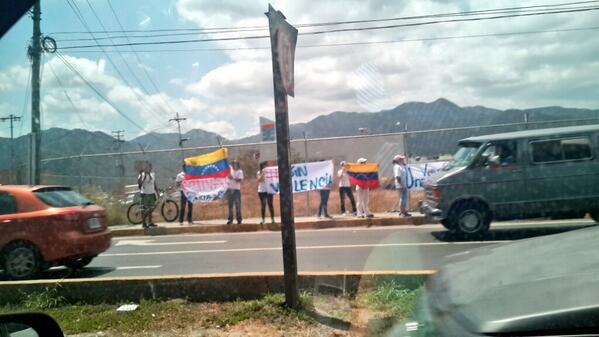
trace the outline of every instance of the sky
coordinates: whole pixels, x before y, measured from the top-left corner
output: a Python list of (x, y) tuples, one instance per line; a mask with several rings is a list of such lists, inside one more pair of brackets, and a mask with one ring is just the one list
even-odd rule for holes
[[(289, 116), (292, 123), (309, 121), (319, 115), (339, 111), (372, 112), (389, 109), (408, 101), (433, 101), (442, 96), (462, 106), (479, 105), (502, 109), (553, 106), (599, 109), (599, 11), (591, 11), (468, 22), (451, 22), (420, 26), (299, 36), (295, 67), (295, 98), (289, 98)], [(65, 49), (60, 52), (67, 64), (74, 68), (111, 103), (104, 101), (54, 53), (44, 53), (42, 68), (42, 127), (80, 128), (109, 133), (114, 130), (125, 130), (125, 139), (132, 139), (146, 132), (176, 132), (176, 124), (168, 121), (177, 113), (186, 118), (181, 125), (184, 132), (197, 128), (218, 133), (232, 140), (259, 133), (258, 116), (274, 118), (271, 57), (268, 38), (256, 39), (126, 47), (116, 48)], [(42, 33), (55, 39), (59, 48), (94, 44), (89, 33), (67, 34), (63, 32), (87, 32), (86, 28), (74, 13), (77, 8), (98, 42), (157, 41), (269, 35), (267, 30), (171, 36), (135, 37), (162, 34), (151, 30), (266, 26), (268, 1), (150, 0), (139, 1), (95, 0), (43, 0), (42, 5)], [(331, 1), (277, 0), (271, 2), (293, 25), (350, 20), (379, 19), (514, 7), (568, 3), (564, 0), (473, 1), (425, 0), (335, 0)], [(26, 53), (32, 33), (32, 19), (26, 15), (0, 40), (0, 117), (12, 114), (24, 117), (16, 123), (15, 136), (30, 132), (30, 65)], [(337, 28), (380, 26), (399, 23), (383, 22), (309, 28), (299, 28), (300, 33)], [(137, 32), (111, 34), (112, 40), (102, 30), (120, 30), (119, 21), (125, 29)], [(8, 123), (0, 123), (0, 138), (9, 136)], [(357, 43), (353, 45), (330, 46), (330, 44)]]

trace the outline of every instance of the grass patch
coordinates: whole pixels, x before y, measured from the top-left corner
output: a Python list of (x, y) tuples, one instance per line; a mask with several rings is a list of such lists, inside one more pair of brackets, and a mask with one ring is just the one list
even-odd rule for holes
[[(89, 305), (80, 304), (76, 305), (69, 304), (55, 296), (51, 289), (45, 296), (40, 293), (25, 296), (23, 302), (19, 305), (10, 305), (0, 306), (0, 314), (28, 311), (42, 311), (53, 317), (59, 324), (66, 334), (90, 333), (102, 331), (125, 336), (146, 336), (158, 331), (176, 331), (183, 332), (195, 329), (222, 329), (250, 320), (257, 320), (262, 321), (281, 329), (293, 328), (298, 329), (316, 324), (304, 310), (294, 311), (283, 306), (284, 298), (283, 294), (270, 294), (256, 300), (219, 303), (191, 303), (184, 300), (156, 301), (150, 300), (143, 300), (139, 302), (139, 309), (135, 311), (122, 313), (116, 311), (118, 305), (111, 304)], [(302, 294), (302, 303), (308, 306), (311, 301), (308, 295)]]
[(381, 310), (387, 313), (391, 316), (399, 320), (407, 319), (414, 311), (421, 293), (421, 288), (415, 289), (409, 289), (397, 281), (393, 280), (383, 282), (379, 287), (367, 292), (364, 296), (365, 303), (373, 307), (374, 309)]

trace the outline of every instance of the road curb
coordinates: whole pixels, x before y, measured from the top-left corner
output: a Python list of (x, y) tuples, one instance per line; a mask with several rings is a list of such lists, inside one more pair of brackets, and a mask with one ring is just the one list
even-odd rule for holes
[[(238, 225), (234, 224), (230, 225), (222, 224), (198, 224), (182, 226), (167, 226), (144, 229), (140, 228), (111, 229), (113, 237), (139, 236), (148, 235), (152, 236), (186, 234), (230, 233), (239, 232), (276, 231), (280, 231), (280, 224), (259, 224), (249, 223)], [(433, 223), (420, 216), (410, 217), (411, 218), (388, 217), (384, 217), (361, 219), (344, 219), (322, 220), (295, 222), (296, 230), (358, 227), (378, 227), (382, 226), (415, 225), (431, 224)]]
[[(164, 300), (182, 298), (197, 302), (212, 301), (227, 301), (239, 299), (255, 299), (269, 293), (283, 293), (283, 273), (233, 273), (231, 274), (209, 274), (148, 277), (121, 277), (54, 280), (11, 281), (0, 283), (0, 297), (5, 304), (22, 302), (25, 296), (37, 292), (43, 292), (55, 287), (57, 296), (62, 296), (70, 303), (85, 303), (90, 304), (136, 302), (142, 299)], [(393, 280), (411, 288), (418, 286), (435, 272), (431, 270), (417, 270), (413, 271), (384, 271), (362, 272), (347, 271), (341, 272), (299, 272), (299, 286), (301, 290), (317, 293), (328, 293), (353, 294), (386, 281)]]

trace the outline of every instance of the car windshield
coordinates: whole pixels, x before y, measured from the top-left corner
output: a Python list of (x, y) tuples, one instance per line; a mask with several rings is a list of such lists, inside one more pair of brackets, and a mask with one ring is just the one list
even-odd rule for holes
[[(0, 0), (0, 311), (42, 311), (62, 320), (68, 335), (147, 336), (387, 336), (393, 325), (413, 315), (418, 298), (425, 293), (434, 305), (427, 313), (431, 326), (455, 316), (478, 316), (483, 326), (498, 328), (508, 319), (553, 316), (556, 322), (578, 321), (570, 309), (599, 307), (599, 282), (584, 284), (570, 261), (581, 261), (581, 250), (554, 251), (555, 245), (537, 245), (523, 251), (519, 259), (494, 260), (498, 248), (532, 239), (565, 234), (599, 224), (599, 0), (121, 0)], [(530, 257), (537, 249), (556, 260), (544, 275)], [(443, 275), (474, 284), (462, 291), (452, 285), (435, 283)], [(461, 260), (477, 260), (489, 255), (486, 262), (464, 268)], [(599, 263), (588, 263), (588, 274), (599, 275)], [(438, 312), (449, 297), (456, 305)], [(555, 301), (538, 301), (551, 292)], [(439, 327), (433, 333), (452, 335)], [(489, 328), (488, 335), (506, 335)]]
[(83, 206), (87, 205), (92, 204), (92, 202), (78, 193), (70, 189), (62, 188), (48, 188), (44, 189), (38, 189), (33, 192), (36, 197), (46, 204), (52, 207), (60, 207)]
[(469, 144), (461, 146), (453, 156), (452, 160), (450, 161), (444, 169), (447, 170), (458, 167), (465, 167), (469, 165), (474, 158), (480, 147), (480, 144), (474, 143), (469, 143)]

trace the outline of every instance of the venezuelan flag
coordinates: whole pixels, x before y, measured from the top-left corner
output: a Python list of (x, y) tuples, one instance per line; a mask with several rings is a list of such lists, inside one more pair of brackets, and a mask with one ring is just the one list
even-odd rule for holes
[(347, 163), (346, 168), (349, 175), (350, 183), (354, 185), (358, 186), (362, 188), (379, 188), (379, 183), (378, 173), (379, 165), (376, 163), (366, 163), (362, 164), (356, 163)]
[(185, 166), (184, 170), (185, 174), (185, 180), (213, 178), (224, 178), (228, 176), (230, 172), (230, 167), (227, 160), (227, 156), (228, 152), (226, 148), (222, 148), (213, 152), (189, 158), (185, 158)]

